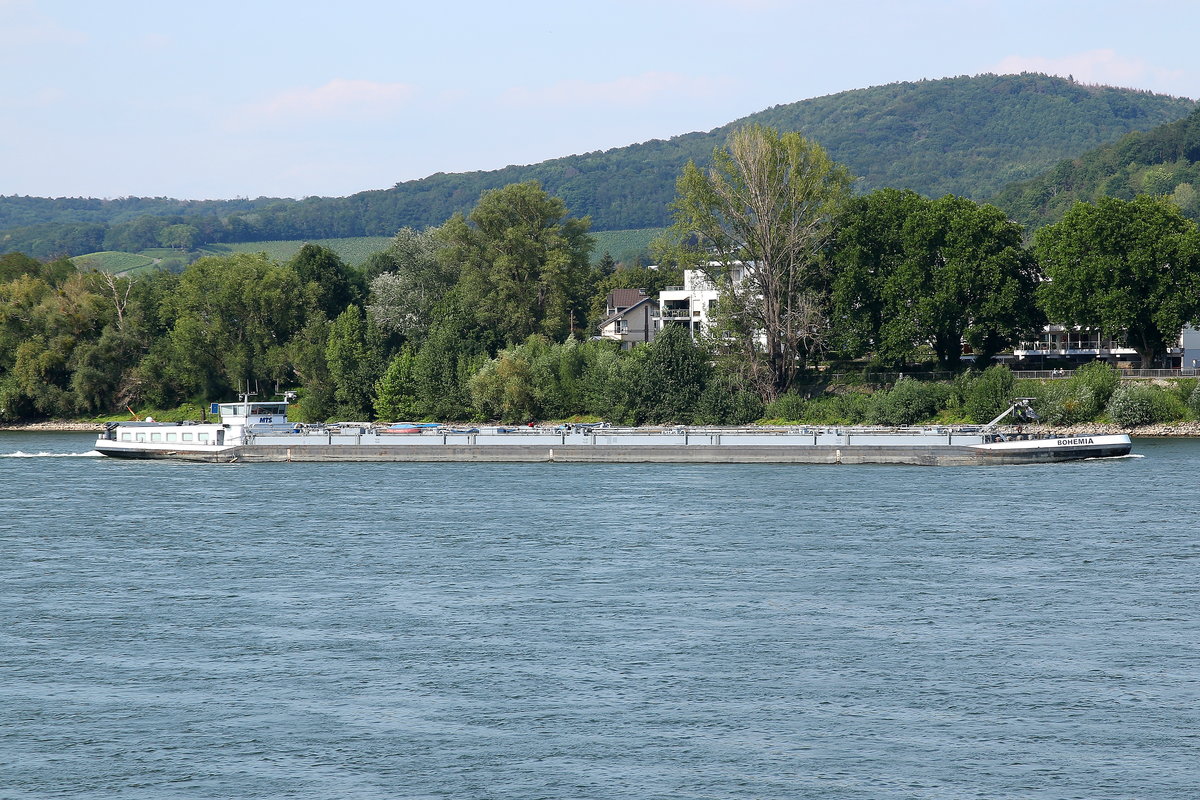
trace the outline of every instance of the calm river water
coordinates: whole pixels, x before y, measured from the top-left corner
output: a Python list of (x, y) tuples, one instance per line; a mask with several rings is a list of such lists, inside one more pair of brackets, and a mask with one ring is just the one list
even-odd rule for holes
[(1138, 458), (1044, 466), (965, 468), (691, 465), (206, 465), (114, 461), (92, 456), (87, 435), (0, 433), (0, 798), (609, 798), (616, 800), (663, 798), (1188, 798), (1200, 796), (1200, 538), (1195, 521), (1200, 441), (1137, 440)]

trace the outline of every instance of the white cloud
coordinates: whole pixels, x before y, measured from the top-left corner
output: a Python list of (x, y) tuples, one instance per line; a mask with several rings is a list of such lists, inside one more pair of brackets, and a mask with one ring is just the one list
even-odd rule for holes
[(635, 76), (628, 76), (605, 82), (563, 81), (541, 88), (516, 87), (505, 91), (500, 98), (501, 105), (516, 107), (588, 107), (603, 106), (617, 108), (643, 107), (673, 100), (693, 101), (710, 99), (730, 93), (734, 85), (733, 80), (690, 76), (666, 72), (650, 72)]
[(1008, 56), (986, 71), (1004, 74), (1024, 72), (1040, 72), (1064, 77), (1071, 76), (1082, 83), (1140, 88), (1152, 86), (1165, 87), (1175, 85), (1185, 77), (1183, 70), (1171, 70), (1154, 66), (1138, 59), (1124, 57), (1111, 49), (1100, 49), (1054, 58), (1014, 55)]
[(279, 93), (265, 100), (242, 109), (241, 118), (262, 122), (325, 121), (344, 119), (356, 120), (373, 119), (398, 113), (410, 103), (415, 94), (414, 87), (403, 83), (385, 83), (361, 80), (334, 79), (319, 87), (294, 89)]

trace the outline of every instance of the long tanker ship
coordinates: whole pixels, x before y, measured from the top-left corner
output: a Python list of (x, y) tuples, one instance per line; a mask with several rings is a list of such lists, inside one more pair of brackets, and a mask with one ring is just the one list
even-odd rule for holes
[(1024, 432), (1022, 426), (999, 426), (1009, 414), (1028, 414), (1029, 399), (1020, 399), (988, 425), (887, 428), (814, 426), (714, 428), (700, 427), (622, 428), (603, 424), (524, 427), (491, 426), (475, 428), (409, 423), (381, 426), (364, 423), (299, 424), (287, 421), (288, 401), (254, 402), (244, 395), (239, 402), (212, 405), (216, 421), (173, 423), (142, 421), (107, 423), (96, 444), (96, 450), (110, 457), (166, 459), (221, 463), (288, 462), (474, 462), (902, 464), (932, 466), (1026, 464), (1124, 456), (1133, 448), (1128, 434), (1066, 436)]

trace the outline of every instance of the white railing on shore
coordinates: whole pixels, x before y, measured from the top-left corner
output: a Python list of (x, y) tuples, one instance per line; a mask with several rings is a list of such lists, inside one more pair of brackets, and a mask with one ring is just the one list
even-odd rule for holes
[[(1119, 374), (1122, 379), (1164, 379), (1200, 376), (1200, 370), (1193, 368), (1184, 368), (1180, 369), (1118, 369)], [(1052, 379), (1069, 378), (1074, 374), (1074, 370), (1055, 369), (1053, 370), (1014, 370), (1013, 374), (1015, 378), (1032, 379)]]
[[(821, 383), (845, 381), (856, 381), (872, 384), (892, 384), (905, 376), (924, 381), (944, 381), (954, 379), (955, 373), (943, 371), (915, 371), (911, 372), (820, 373), (814, 381)], [(1118, 369), (1121, 379), (1163, 379), (1200, 377), (1200, 368), (1184, 368), (1182, 369)], [(1066, 369), (1049, 369), (1045, 370), (1013, 370), (1014, 377), (1021, 379), (1064, 379), (1072, 377), (1074, 370)]]

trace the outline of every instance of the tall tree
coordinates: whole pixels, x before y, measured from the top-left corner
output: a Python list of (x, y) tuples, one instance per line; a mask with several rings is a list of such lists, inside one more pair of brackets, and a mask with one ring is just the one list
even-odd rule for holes
[(713, 373), (707, 355), (694, 341), (684, 325), (667, 325), (653, 342), (641, 349), (645, 350), (641, 373), (647, 383), (639, 394), (644, 402), (643, 411), (647, 420), (654, 422), (690, 423), (701, 398)]
[(356, 301), (358, 294), (356, 277), (339, 256), (330, 249), (311, 243), (305, 243), (289, 263), (303, 284), (313, 306), (330, 319), (336, 318), (347, 306)]
[(833, 216), (849, 197), (850, 173), (830, 159), (821, 147), (795, 133), (780, 134), (772, 129), (754, 125), (734, 131), (725, 148), (714, 149), (712, 166), (704, 171), (689, 161), (678, 181), (673, 234), (683, 258), (702, 269), (724, 292), (719, 314), (739, 336), (745, 358), (759, 376), (762, 396), (771, 397), (790, 388), (824, 323), (821, 314), (820, 269), (833, 229)]
[(589, 220), (568, 217), (564, 201), (546, 193), (537, 182), (527, 182), (484, 193), (469, 216), (455, 215), (438, 232), (446, 246), (441, 253), (448, 262), (460, 266), (459, 289), (480, 324), (493, 329), (508, 343), (515, 344), (538, 332), (558, 341), (584, 324), (576, 315), (587, 273), (593, 240), (588, 234)]
[(1034, 303), (1036, 272), (1033, 260), (1022, 245), (1023, 231), (994, 206), (978, 204), (966, 198), (949, 195), (930, 202), (924, 212), (910, 216), (904, 227), (906, 258), (887, 291), (890, 307), (910, 313), (917, 342), (931, 344), (941, 367), (956, 371), (960, 368), (963, 343), (970, 345), (981, 365), (1040, 322)]
[(261, 381), (271, 383), (292, 377), (283, 352), (294, 333), (302, 327), (306, 316), (303, 288), (294, 270), (271, 262), (263, 253), (201, 258), (188, 267), (180, 277), (177, 288), (165, 298), (167, 318), (173, 318), (173, 324), (157, 353), (152, 353), (161, 369), (166, 370), (182, 396), (194, 395), (209, 398), (221, 398)]
[(928, 208), (929, 200), (912, 191), (887, 188), (850, 200), (838, 220), (832, 275), (833, 311), (836, 345), (845, 356), (858, 357), (870, 353), (884, 363), (902, 363), (912, 352), (915, 335), (910, 316), (889, 305), (887, 288), (900, 271), (906, 257), (904, 222)]
[(964, 342), (971, 346), (982, 364), (1041, 321), (1032, 298), (1037, 277), (1034, 262), (1022, 244), (1022, 230), (995, 208), (952, 195), (931, 201), (912, 192), (886, 189), (853, 200), (840, 220), (833, 260), (834, 315), (841, 342), (851, 356), (872, 351), (880, 362), (900, 367), (926, 347), (932, 347), (943, 367), (958, 369)]
[(1146, 366), (1177, 341), (1184, 324), (1200, 321), (1200, 230), (1167, 199), (1140, 195), (1131, 201), (1103, 198), (1094, 203), (1076, 203), (1058, 223), (1038, 230), (1033, 247), (1048, 281), (1039, 287), (1040, 299), (1048, 315), (1057, 322), (1100, 327), (1106, 336), (1125, 337)]
[(372, 416), (374, 405), (374, 391), (382, 369), (382, 360), (364, 314), (357, 306), (350, 306), (331, 323), (326, 348), (326, 361), (333, 384), (338, 415), (348, 419), (367, 420)]
[(434, 231), (419, 232), (407, 227), (397, 233), (386, 253), (388, 270), (371, 279), (368, 312), (383, 332), (398, 335), (408, 342), (420, 342), (428, 333), (433, 308), (453, 286), (457, 277), (455, 265), (445, 263), (437, 258), (439, 242)]

